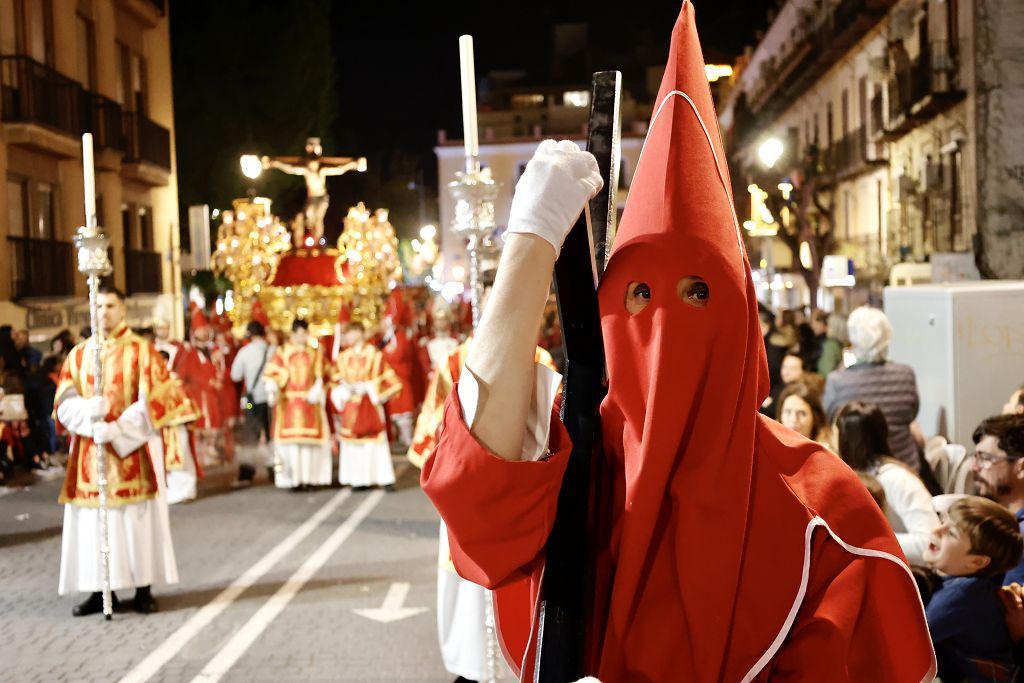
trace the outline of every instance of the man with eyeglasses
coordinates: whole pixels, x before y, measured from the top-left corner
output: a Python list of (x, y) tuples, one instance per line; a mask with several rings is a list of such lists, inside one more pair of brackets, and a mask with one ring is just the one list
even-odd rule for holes
[[(1024, 532), (1024, 414), (994, 416), (983, 420), (973, 434), (973, 439), (976, 445), (973, 466), (978, 494), (991, 499), (1005, 506), (1014, 513)], [(1016, 567), (1005, 574), (1004, 586), (1013, 583), (1024, 584), (1024, 560)]]

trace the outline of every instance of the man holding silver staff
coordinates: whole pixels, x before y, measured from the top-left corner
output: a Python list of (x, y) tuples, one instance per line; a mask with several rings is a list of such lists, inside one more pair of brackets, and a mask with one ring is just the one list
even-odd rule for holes
[(103, 586), (100, 496), (98, 470), (98, 447), (105, 448), (106, 496), (111, 591), (135, 588), (134, 610), (141, 613), (154, 613), (158, 606), (149, 589), (155, 584), (173, 584), (179, 580), (171, 537), (165, 488), (161, 427), (177, 424), (181, 413), (190, 411), (189, 403), (174, 400), (173, 382), (164, 361), (153, 345), (126, 328), (124, 294), (112, 287), (101, 284), (97, 296), (97, 323), (102, 331), (102, 392), (94, 390), (95, 372), (89, 340), (78, 344), (67, 357), (59, 377), (55, 405), (56, 418), (72, 435), (66, 474), (59, 500), (65, 507), (59, 587), (59, 595), (88, 591), (91, 595), (72, 610), (75, 617), (101, 612)]

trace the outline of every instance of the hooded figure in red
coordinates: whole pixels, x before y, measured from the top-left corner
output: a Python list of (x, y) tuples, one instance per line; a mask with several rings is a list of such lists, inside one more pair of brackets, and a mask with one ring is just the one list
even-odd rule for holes
[[(595, 476), (590, 533), (596, 582), (586, 641), (587, 673), (606, 681), (925, 681), (934, 677), (934, 657), (920, 599), (906, 561), (885, 518), (853, 472), (834, 455), (757, 413), (770, 387), (754, 289), (731, 198), (729, 178), (690, 3), (685, 2), (673, 33), (668, 65), (599, 296), (609, 379), (608, 394), (601, 407), (603, 455)], [(503, 460), (489, 452), (466, 427), (456, 391), (449, 398), (438, 446), (423, 468), (422, 483), (447, 524), (453, 562), (462, 577), (495, 589), (503, 649), (521, 679), (531, 681), (537, 636), (536, 599), (561, 479), (571, 447), (559, 420), (553, 418), (546, 460), (528, 462)]]

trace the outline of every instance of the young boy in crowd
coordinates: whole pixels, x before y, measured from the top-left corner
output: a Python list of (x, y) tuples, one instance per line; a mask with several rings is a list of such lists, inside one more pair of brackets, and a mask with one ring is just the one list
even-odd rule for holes
[(1010, 512), (995, 502), (974, 495), (956, 500), (949, 508), (923, 554), (925, 562), (943, 578), (927, 605), (926, 614), (937, 656), (940, 677), (944, 683), (960, 681), (1007, 681), (1013, 666), (1012, 647), (998, 595), (1004, 573), (1020, 561), (1024, 545), (1016, 520)]

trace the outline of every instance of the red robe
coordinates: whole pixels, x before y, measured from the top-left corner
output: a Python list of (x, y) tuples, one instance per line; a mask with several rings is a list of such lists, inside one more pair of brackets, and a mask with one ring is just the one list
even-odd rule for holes
[(415, 351), (403, 329), (397, 327), (390, 339), (381, 349), (384, 359), (393, 371), (402, 385), (402, 389), (385, 404), (385, 410), (388, 417), (411, 412), (415, 409), (413, 390), (415, 371)]
[(212, 354), (213, 363), (216, 368), (219, 388), (217, 392), (219, 401), (218, 406), (222, 421), (226, 422), (230, 419), (237, 417), (240, 408), (238, 391), (235, 383), (231, 380), (230, 371), (233, 360), (237, 353), (232, 347), (228, 349), (220, 349)]
[[(748, 529), (734, 617), (700, 609), (686, 610), (677, 598), (682, 591), (699, 597), (701, 585), (679, 586), (675, 575), (679, 554), (696, 553), (706, 574), (715, 572), (715, 548), (678, 546), (675, 551), (653, 555), (635, 585), (635, 604), (619, 615), (610, 604), (610, 591), (599, 591), (588, 639), (588, 672), (605, 681), (742, 680), (764, 656), (768, 658), (750, 681), (922, 681), (932, 669), (931, 647), (920, 601), (892, 530), (856, 476), (839, 458), (764, 417), (758, 417), (758, 445)], [(540, 462), (508, 462), (489, 453), (467, 429), (454, 391), (447, 402), (439, 446), (423, 468), (422, 485), (448, 524), (450, 551), (459, 575), (496, 591), (503, 650), (511, 661), (531, 669), (534, 651), (527, 652), (528, 638), (535, 644), (534, 604), (543, 567), (543, 548), (554, 520), (558, 494), (571, 442), (556, 414), (552, 416), (550, 458)], [(596, 575), (612, 583), (618, 559), (610, 547), (622, 542), (624, 513), (606, 526), (596, 520), (591, 532), (600, 545)], [(709, 623), (733, 622), (722, 660), (702, 661), (701, 632)], [(806, 551), (809, 573), (802, 601), (797, 602)], [(599, 488), (614, 487), (615, 472), (607, 472)], [(850, 546), (869, 550), (846, 550), (819, 520)], [(887, 553), (889, 557), (865, 556), (860, 552)]]
[(197, 428), (220, 429), (224, 424), (222, 405), (222, 399), (219, 389), (222, 381), (221, 370), (206, 353), (187, 343), (177, 355), (174, 370), (184, 386), (187, 394), (198, 411), (199, 418), (192, 426)]
[[(674, 30), (668, 63), (619, 229), (598, 293), (609, 384), (601, 408), (601, 456), (592, 469), (591, 517), (580, 533), (590, 540), (585, 566), (592, 571), (584, 671), (609, 683), (629, 681), (923, 681), (934, 675), (934, 655), (915, 583), (887, 521), (856, 476), (836, 456), (757, 414), (770, 386), (755, 289), (735, 212), (728, 171), (696, 31), (692, 3), (685, 2)], [(461, 576), (497, 588), (498, 619), (506, 651), (531, 674), (537, 634), (533, 606), (569, 449), (568, 436), (555, 419), (546, 461), (509, 462), (493, 456), (473, 438), (463, 421), (456, 391), (449, 396), (438, 446), (424, 465), (421, 482), (448, 525), (452, 558)]]

